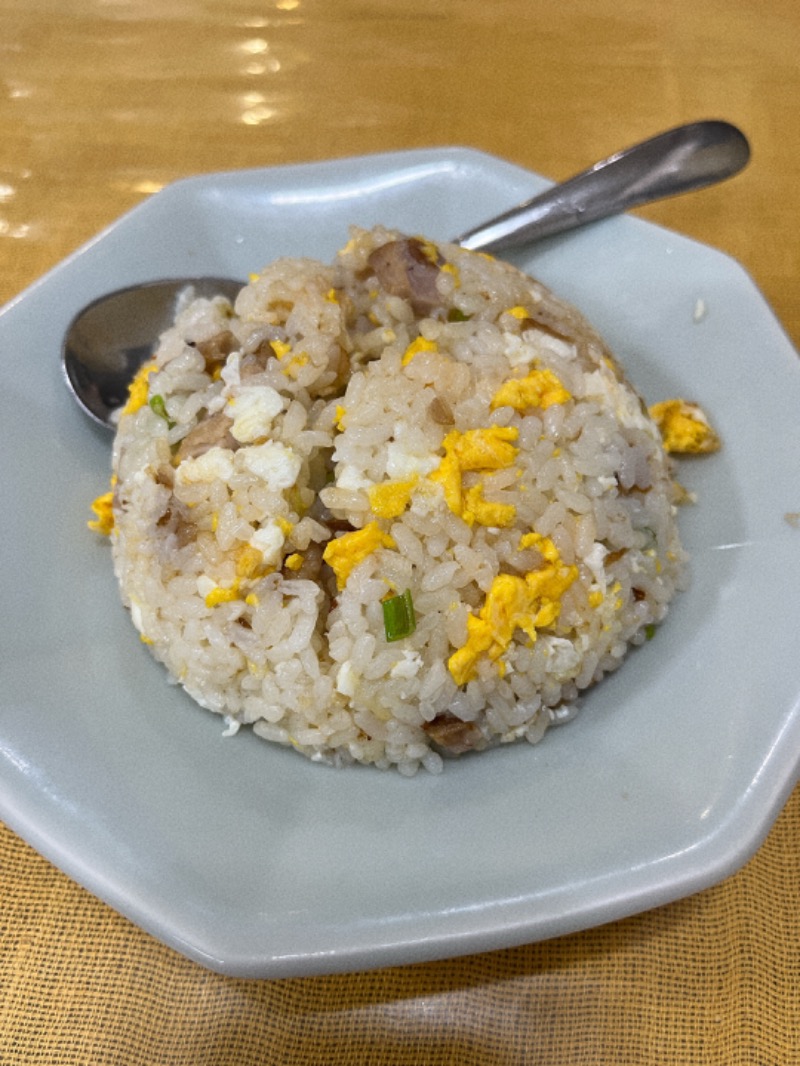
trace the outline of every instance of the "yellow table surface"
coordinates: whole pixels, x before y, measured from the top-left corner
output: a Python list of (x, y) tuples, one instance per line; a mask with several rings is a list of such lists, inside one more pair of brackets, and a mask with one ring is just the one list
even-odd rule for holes
[[(746, 266), (795, 344), (800, 338), (800, 5), (792, 0), (0, 0), (0, 302), (11, 298), (106, 224), (172, 180), (195, 173), (445, 144), (473, 145), (553, 178), (564, 178), (622, 146), (684, 121), (716, 116), (738, 123), (751, 139), (754, 158), (745, 173), (725, 185), (641, 209), (641, 215), (729, 252)], [(211, 974), (157, 943), (56, 871), (7, 829), (0, 830), (0, 1064), (356, 1064), (705, 1064), (766, 1066), (800, 1062), (800, 796), (797, 789), (764, 844), (744, 869), (714, 889), (638, 917), (549, 942), (457, 960), (335, 977), (252, 983)]]

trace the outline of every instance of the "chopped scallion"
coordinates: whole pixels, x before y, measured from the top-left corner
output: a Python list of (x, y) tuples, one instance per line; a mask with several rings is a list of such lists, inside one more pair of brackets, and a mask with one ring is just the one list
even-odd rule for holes
[(402, 595), (393, 596), (382, 602), (386, 640), (390, 642), (399, 640), (409, 636), (414, 632), (416, 625), (414, 607), (410, 590), (406, 590)]
[(150, 398), (149, 405), (155, 414), (164, 419), (167, 423), (170, 429), (174, 424), (169, 417), (163, 396), (156, 394)]
[(645, 636), (647, 641), (652, 640), (655, 635), (656, 631), (656, 625), (651, 623), (645, 627)]

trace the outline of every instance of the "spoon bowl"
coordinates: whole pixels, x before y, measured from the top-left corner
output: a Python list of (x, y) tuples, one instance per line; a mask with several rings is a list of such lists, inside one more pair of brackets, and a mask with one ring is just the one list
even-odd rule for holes
[(117, 290), (92, 302), (75, 317), (66, 332), (62, 352), (62, 363), (70, 391), (86, 414), (100, 425), (114, 430), (114, 412), (124, 405), (130, 383), (141, 365), (148, 360), (159, 336), (171, 326), (182, 301), (190, 294), (196, 297), (224, 296), (232, 301), (244, 283), (229, 278), (203, 277), (158, 280)]
[[(738, 128), (724, 121), (710, 120), (682, 125), (610, 156), (572, 178), (455, 238), (455, 242), (468, 249), (495, 252), (532, 243), (655, 200), (701, 188), (734, 176), (749, 162), (749, 142)], [(125, 402), (129, 385), (139, 367), (149, 358), (160, 335), (172, 324), (182, 301), (188, 298), (221, 295), (232, 301), (244, 283), (224, 277), (162, 279), (129, 287), (98, 298), (76, 315), (67, 329), (62, 347), (61, 362), (68, 388), (83, 411), (97, 424), (115, 430), (115, 413)]]

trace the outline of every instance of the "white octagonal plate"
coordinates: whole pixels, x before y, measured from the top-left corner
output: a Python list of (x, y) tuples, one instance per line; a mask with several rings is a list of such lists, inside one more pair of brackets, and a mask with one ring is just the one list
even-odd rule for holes
[(584, 699), (582, 714), (535, 747), (517, 745), (448, 764), (443, 775), (406, 778), (369, 769), (331, 770), (242, 733), (224, 739), (222, 720), (199, 709), (167, 679), (138, 639), (118, 601), (107, 545), (87, 531), (88, 504), (107, 482), (110, 442), (72, 404), (58, 369), (61, 338), (76, 310), (105, 291), (155, 277), (186, 274), (246, 276), (280, 254), (331, 257), (355, 225), (385, 224), (436, 238), (449, 237), (544, 188), (543, 178), (469, 149), (440, 149), (194, 178), (168, 187), (114, 224), (16, 299), (0, 313), (3, 635), (0, 650), (0, 816), (52, 862), (146, 930), (203, 965), (231, 975), (280, 977), (368, 968), (498, 948), (568, 933), (659, 905), (717, 882), (738, 868), (759, 845), (796, 780), (800, 742), (800, 532), (786, 517), (800, 511), (800, 361), (752, 282), (737, 264), (713, 250), (630, 217), (614, 219), (516, 255), (516, 261), (580, 307), (603, 333), (648, 401), (679, 395), (702, 403), (725, 441), (718, 455), (682, 464), (680, 476), (699, 501), (681, 514), (684, 539), (693, 559), (693, 581), (653, 640)]

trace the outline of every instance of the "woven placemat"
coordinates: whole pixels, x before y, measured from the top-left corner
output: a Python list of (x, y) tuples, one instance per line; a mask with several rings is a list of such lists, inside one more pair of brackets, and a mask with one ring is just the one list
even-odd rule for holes
[(437, 963), (340, 976), (279, 981), (239, 981), (207, 972), (151, 939), (62, 875), (5, 828), (0, 835), (0, 1064), (168, 1066), (243, 1066), (273, 1064), (480, 1066), (503, 1064), (632, 1064), (777, 1066), (800, 1061), (800, 792), (798, 788), (757, 856), (726, 883), (693, 897), (625, 921), (545, 943)]

